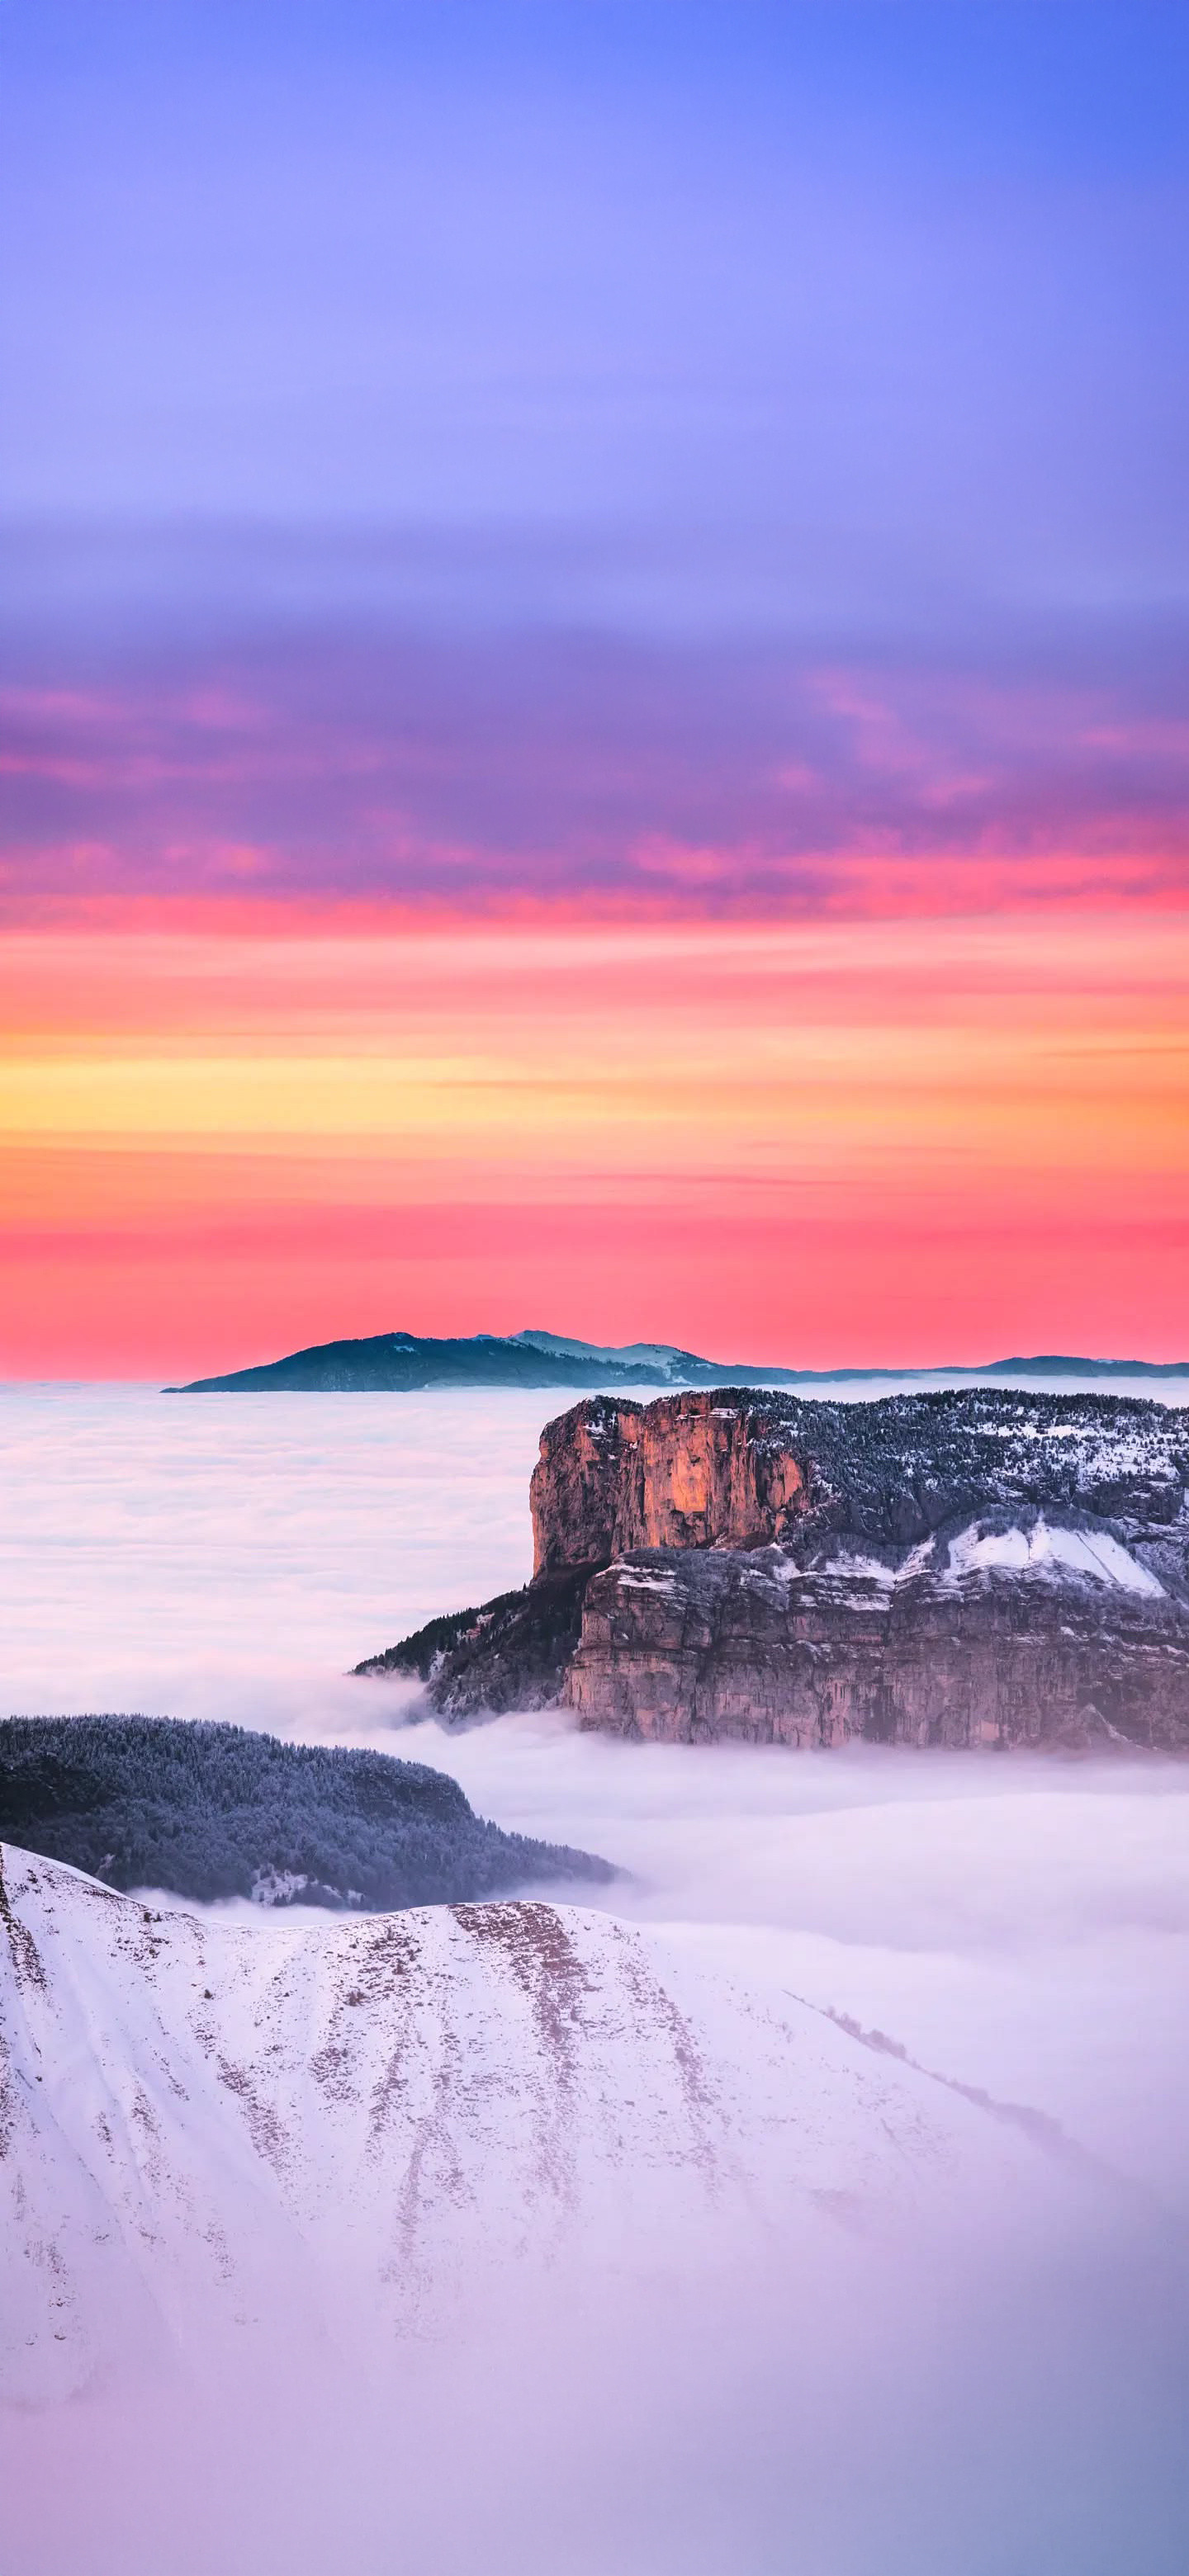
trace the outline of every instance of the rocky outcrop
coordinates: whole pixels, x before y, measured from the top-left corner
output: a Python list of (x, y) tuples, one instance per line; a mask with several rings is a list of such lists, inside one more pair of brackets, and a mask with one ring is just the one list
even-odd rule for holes
[(542, 1575), (533, 1584), (479, 1607), (431, 1621), (422, 1630), (354, 1668), (359, 1676), (385, 1675), (427, 1683), (434, 1708), (447, 1717), (468, 1717), (479, 1708), (490, 1714), (541, 1707), (557, 1701), (580, 1642), (585, 1594), (593, 1565)]
[(465, 1616), (465, 1627), (424, 1655), (416, 1638), (385, 1660), (425, 1676), (430, 1703), (452, 1717), (560, 1698), (586, 1725), (641, 1737), (831, 1745), (851, 1737), (916, 1744), (1126, 1744), (1171, 1750), (1189, 1745), (1189, 1427), (1176, 1411), (1136, 1400), (1028, 1395), (980, 1389), (845, 1405), (746, 1392), (683, 1392), (645, 1407), (611, 1396), (584, 1402), (545, 1429), (531, 1494), (538, 1572), (524, 1592)]
[(1183, 1511), (1189, 1475), (1189, 1428), (1181, 1415), (1157, 1404), (1116, 1398), (1027, 1395), (978, 1388), (847, 1404), (736, 1390), (683, 1392), (646, 1405), (614, 1397), (589, 1398), (546, 1426), (530, 1487), (536, 1574), (609, 1559), (632, 1548), (751, 1547), (845, 1532), (892, 1547), (911, 1546), (931, 1535), (949, 1517), (993, 1505), (1060, 1505), (1125, 1516), (1155, 1530), (1172, 1526)]
[(751, 1402), (737, 1390), (728, 1399), (703, 1392), (682, 1393), (650, 1405), (607, 1398), (587, 1400), (545, 1428), (530, 1487), (537, 1576), (639, 1547), (752, 1546), (784, 1535), (805, 1512), (813, 1469), (809, 1450), (763, 1396)]
[(956, 1577), (945, 1545), (906, 1580), (843, 1563), (802, 1574), (782, 1551), (635, 1554), (598, 1574), (587, 1588), (580, 1646), (563, 1679), (561, 1696), (589, 1725), (640, 1738), (831, 1746), (855, 1736), (878, 1742), (968, 1747), (1048, 1744), (1075, 1751), (1130, 1744), (1172, 1752), (1189, 1743), (1189, 1618), (1166, 1598), (1133, 1593), (1068, 1568), (1030, 1573), (992, 1565)]

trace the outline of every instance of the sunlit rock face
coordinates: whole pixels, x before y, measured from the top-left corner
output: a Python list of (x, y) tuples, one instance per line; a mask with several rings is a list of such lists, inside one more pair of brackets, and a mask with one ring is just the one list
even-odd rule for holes
[[(448, 1716), (560, 1699), (588, 1726), (652, 1738), (834, 1745), (851, 1737), (918, 1745), (1132, 1745), (1171, 1750), (1189, 1746), (1189, 1424), (1172, 1409), (1126, 1398), (1036, 1395), (982, 1388), (840, 1405), (748, 1391), (691, 1391), (644, 1406), (613, 1397), (585, 1401), (546, 1427), (531, 1491), (538, 1572), (526, 1592), (462, 1617), (423, 1672), (433, 1704)], [(385, 1660), (406, 1671), (414, 1641)], [(557, 1618), (557, 1588), (566, 1588), (566, 1619)]]
[(1189, 1430), (1180, 1416), (1156, 1404), (1124, 1399), (1031, 1395), (979, 1388), (842, 1404), (736, 1390), (688, 1391), (645, 1406), (613, 1397), (589, 1399), (545, 1427), (530, 1489), (536, 1573), (600, 1563), (635, 1548), (749, 1547), (844, 1531), (888, 1547), (912, 1547), (955, 1517), (997, 1505), (1062, 1503), (1106, 1519), (1122, 1516), (1155, 1533), (1173, 1528), (1184, 1510), (1189, 1471)]
[[(1189, 1740), (1189, 1589), (1186, 1584), (1186, 1434), (1178, 1417), (1144, 1404), (973, 1391), (846, 1407), (694, 1394), (639, 1410), (633, 1423), (622, 1406), (582, 1406), (546, 1433), (533, 1501), (541, 1559), (557, 1564), (566, 1545), (613, 1541), (614, 1557), (587, 1584), (578, 1646), (561, 1693), (587, 1724), (642, 1736), (831, 1745), (851, 1737), (923, 1745), (1140, 1743), (1169, 1750)], [(593, 1496), (585, 1525), (576, 1498)]]
[(806, 1507), (806, 1460), (799, 1457), (788, 1429), (774, 1422), (770, 1404), (689, 1392), (648, 1406), (603, 1397), (584, 1402), (545, 1428), (530, 1490), (537, 1576), (567, 1566), (603, 1562), (623, 1550), (641, 1547), (751, 1546), (782, 1536)]

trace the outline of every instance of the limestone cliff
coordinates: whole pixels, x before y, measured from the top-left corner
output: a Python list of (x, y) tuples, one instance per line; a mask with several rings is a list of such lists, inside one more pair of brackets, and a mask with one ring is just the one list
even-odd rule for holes
[(561, 1698), (587, 1725), (640, 1736), (832, 1745), (850, 1736), (918, 1744), (1127, 1743), (1173, 1750), (1189, 1744), (1189, 1425), (1173, 1409), (1129, 1399), (1040, 1396), (979, 1389), (839, 1405), (746, 1391), (687, 1392), (644, 1406), (611, 1396), (583, 1402), (545, 1429), (531, 1493), (537, 1572), (527, 1590), (436, 1629), (366, 1666), (420, 1673), (432, 1705), (450, 1717)]
[(635, 1554), (596, 1575), (587, 1588), (579, 1647), (564, 1676), (561, 1695), (587, 1725), (639, 1738), (830, 1746), (850, 1738), (917, 1745), (1056, 1745), (1072, 1751), (1127, 1743), (1169, 1752), (1189, 1745), (1189, 1619), (1178, 1604), (1058, 1562), (1026, 1569), (991, 1562), (953, 1571), (953, 1542), (944, 1542), (899, 1578), (877, 1562), (839, 1562), (801, 1573), (782, 1551)]
[(1170, 1527), (1183, 1512), (1189, 1476), (1189, 1424), (1173, 1409), (1136, 1399), (1030, 1395), (978, 1388), (841, 1404), (745, 1390), (686, 1391), (645, 1405), (614, 1397), (589, 1398), (546, 1426), (530, 1488), (537, 1573), (601, 1562), (632, 1548), (751, 1547), (845, 1529), (892, 1546), (916, 1545), (956, 1511), (994, 1504), (1075, 1505), (1099, 1515), (1119, 1512), (1152, 1529)]
[(546, 1427), (530, 1487), (537, 1575), (609, 1559), (613, 1554), (636, 1547), (751, 1546), (782, 1537), (805, 1508), (809, 1453), (773, 1410), (771, 1397), (751, 1400), (737, 1390), (730, 1393), (685, 1392), (648, 1405), (606, 1397), (586, 1400)]

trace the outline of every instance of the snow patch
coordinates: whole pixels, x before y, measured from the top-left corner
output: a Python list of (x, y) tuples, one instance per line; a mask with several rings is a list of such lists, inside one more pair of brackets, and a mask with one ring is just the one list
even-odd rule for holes
[(787, 1588), (802, 1575), (802, 1570), (795, 1558), (774, 1551), (770, 1556), (765, 1554), (762, 1570), (767, 1578)]
[(1050, 1526), (1041, 1517), (1028, 1532), (1018, 1528), (982, 1535), (974, 1524), (949, 1543), (949, 1573), (955, 1577), (986, 1569), (1021, 1572), (1058, 1572), (1065, 1569), (1146, 1597), (1164, 1597), (1163, 1585), (1110, 1534)]

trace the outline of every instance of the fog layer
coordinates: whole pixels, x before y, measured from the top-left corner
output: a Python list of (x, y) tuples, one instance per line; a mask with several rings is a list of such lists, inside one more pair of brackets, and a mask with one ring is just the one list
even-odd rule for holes
[(840, 2223), (824, 2249), (790, 2229), (761, 2262), (731, 2236), (691, 2246), (680, 2277), (657, 2277), (647, 2247), (621, 2248), (613, 2292), (597, 2245), (545, 2282), (528, 2262), (446, 2342), (393, 2350), (363, 2314), (351, 2350), (284, 2350), (264, 2332), (234, 2367), (92, 2394), (64, 2413), (3, 2419), (4, 2576), (233, 2576), (233, 2571), (434, 2569), (444, 2576), (666, 2576), (679, 2569), (756, 2576), (1106, 2576), (1181, 2568), (1189, 2533), (1179, 2412), (1189, 2338), (1183, 2162), (1189, 1998), (1188, 1774), (1171, 1765), (865, 1750), (809, 1756), (744, 1748), (639, 1747), (575, 1733), (560, 1713), (511, 1718), (458, 1735), (409, 1720), (407, 1691), (343, 1678), (344, 1667), (425, 1618), (523, 1579), (528, 1569), (527, 1480), (545, 1398), (166, 1400), (138, 1390), (16, 1391), (9, 1412), (10, 1704), (27, 1708), (146, 1707), (267, 1725), (292, 1736), (398, 1750), (454, 1773), (478, 1810), (506, 1827), (600, 1851), (629, 1873), (601, 1902), (660, 1924), (757, 1991), (788, 1990), (888, 2037), (925, 2066), (1061, 2124), (1038, 2152), (1037, 2190), (890, 2238)]

